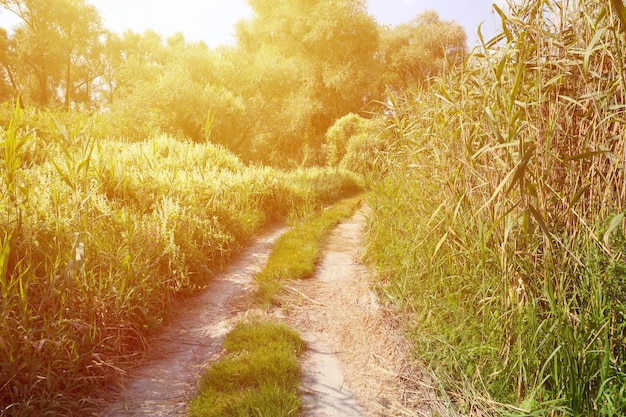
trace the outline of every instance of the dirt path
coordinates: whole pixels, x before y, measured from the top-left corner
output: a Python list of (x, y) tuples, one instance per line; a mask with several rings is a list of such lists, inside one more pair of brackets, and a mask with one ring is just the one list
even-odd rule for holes
[(359, 259), (362, 252), (361, 241), (367, 214), (361, 209), (352, 219), (341, 224), (331, 233), (315, 277), (308, 280), (287, 282), (285, 294), (280, 297), (281, 307), (269, 313), (246, 309), (245, 297), (249, 292), (254, 274), (264, 266), (273, 244), (285, 229), (275, 229), (264, 235), (237, 257), (224, 273), (214, 279), (206, 291), (181, 308), (177, 316), (151, 344), (154, 348), (147, 362), (131, 371), (127, 377), (123, 389), (100, 415), (104, 417), (121, 416), (184, 416), (188, 398), (194, 394), (203, 367), (220, 353), (224, 336), (239, 319), (269, 315), (283, 320), (300, 332), (309, 345), (303, 365), (305, 375), (302, 388), (305, 402), (305, 417), (438, 416), (451, 415), (437, 398), (431, 382), (416, 363), (410, 360), (410, 349), (403, 336), (403, 330), (396, 316), (379, 303), (371, 288), (371, 278)]
[(185, 415), (187, 399), (194, 394), (199, 378), (204, 367), (210, 359), (221, 351), (223, 337), (234, 325), (238, 316), (245, 308), (245, 295), (251, 290), (254, 275), (264, 267), (274, 242), (287, 229), (283, 227), (273, 229), (254, 241), (252, 245), (239, 254), (225, 270), (211, 281), (208, 288), (200, 295), (190, 299), (156, 338), (149, 341), (153, 349), (145, 363), (129, 372), (123, 384), (123, 390), (114, 396), (109, 406), (104, 409), (100, 415), (104, 417), (123, 416), (163, 416), (172, 417)]
[(430, 380), (416, 362), (410, 360), (410, 348), (403, 336), (403, 329), (394, 314), (380, 304), (371, 289), (371, 278), (360, 260), (362, 252), (361, 241), (367, 214), (362, 209), (350, 220), (338, 226), (330, 235), (323, 259), (313, 279), (289, 283), (287, 294), (283, 296), (281, 309), (275, 312), (301, 333), (310, 346), (304, 365), (306, 377), (304, 384), (307, 417), (415, 416), (450, 415), (443, 402), (439, 401)]

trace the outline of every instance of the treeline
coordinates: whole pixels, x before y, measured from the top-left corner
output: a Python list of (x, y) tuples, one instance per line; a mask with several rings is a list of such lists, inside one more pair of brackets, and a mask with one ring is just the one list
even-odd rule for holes
[(227, 146), (244, 160), (286, 166), (304, 163), (311, 165), (325, 162), (324, 143), (325, 133), (335, 120), (350, 113), (365, 116), (391, 91), (397, 93), (426, 86), (432, 77), (463, 61), (466, 50), (466, 35), (458, 23), (441, 21), (435, 12), (427, 12), (409, 23), (392, 28), (379, 25), (367, 11), (365, 2), (357, 0), (277, 1), (250, 0), (255, 16), (236, 25), (236, 45), (210, 49), (203, 43), (189, 43), (181, 33), (165, 39), (155, 32), (114, 34), (105, 29), (99, 11), (85, 0), (0, 0), (0, 12), (16, 14), (21, 20), (12, 32), (0, 28), (0, 101), (9, 102), (18, 95), (28, 107), (96, 114), (96, 134), (104, 137), (143, 141), (157, 131), (198, 142), (207, 140)]

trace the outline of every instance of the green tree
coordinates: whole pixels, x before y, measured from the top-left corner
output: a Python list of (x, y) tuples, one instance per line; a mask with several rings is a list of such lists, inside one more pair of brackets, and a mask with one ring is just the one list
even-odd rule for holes
[(376, 64), (374, 58), (378, 43), (378, 29), (375, 20), (366, 13), (365, 1), (355, 0), (249, 0), (256, 16), (250, 21), (240, 23), (237, 28), (238, 45), (237, 59), (251, 65), (242, 65), (244, 71), (254, 71), (238, 78), (237, 85), (229, 89), (239, 91), (248, 106), (249, 120), (257, 121), (241, 140), (245, 147), (255, 148), (264, 155), (274, 153), (277, 158), (300, 160), (306, 157), (308, 148), (321, 163), (320, 155), (325, 132), (335, 119), (350, 112), (363, 113), (370, 99)]
[(10, 99), (17, 87), (13, 73), (14, 71), (12, 60), (13, 52), (10, 46), (10, 40), (7, 31), (4, 29), (0, 28), (0, 101), (4, 101)]
[(102, 78), (111, 120), (109, 126), (112, 130), (109, 134), (115, 136), (123, 136), (135, 140), (142, 140), (158, 131), (198, 141), (206, 140), (203, 130), (205, 123), (208, 109), (219, 110), (220, 119), (225, 116), (232, 117), (233, 122), (239, 122), (235, 114), (221, 111), (224, 106), (221, 102), (213, 103), (228, 95), (221, 95), (221, 90), (210, 83), (215, 78), (221, 78), (214, 74), (215, 66), (212, 62), (214, 56), (204, 42), (188, 43), (182, 34), (177, 34), (164, 41), (156, 32), (147, 31), (142, 35), (129, 31), (120, 36), (112, 35), (107, 38), (105, 49), (105, 64), (106, 70)]
[(104, 34), (101, 18), (97, 9), (93, 6), (85, 3), (85, 0), (65, 0), (59, 3), (63, 9), (57, 11), (57, 29), (60, 36), (61, 48), (65, 62), (64, 67), (65, 78), (64, 82), (65, 86), (64, 103), (65, 107), (70, 108), (73, 98), (73, 94), (83, 88), (83, 100), (90, 106), (91, 102), (91, 86), (94, 80), (102, 74), (101, 56), (101, 38)]
[[(53, 99), (62, 100), (65, 106), (70, 106), (73, 93), (81, 86), (91, 83), (99, 74), (82, 70), (83, 79), (76, 80), (74, 73), (78, 66), (86, 67), (84, 63), (99, 59), (99, 55), (95, 52), (103, 32), (100, 15), (95, 7), (86, 3), (85, 0), (0, 0), (0, 6), (19, 17), (22, 22), (16, 29), (12, 39), (14, 43), (19, 79), (16, 83), (22, 85), (24, 90), (29, 90), (34, 101), (42, 106), (47, 106)], [(55, 97), (55, 93), (59, 88), (64, 91), (63, 97)], [(35, 86), (29, 81), (33, 76), (37, 82)]]
[(161, 35), (148, 29), (143, 35), (129, 30), (120, 35), (112, 33), (107, 34), (103, 48), (103, 72), (101, 77), (102, 83), (102, 92), (107, 104), (111, 104), (122, 99), (129, 94), (140, 84), (145, 82), (150, 83), (156, 82), (167, 62), (166, 56), (167, 54)]
[(466, 35), (462, 27), (454, 21), (442, 21), (435, 11), (426, 11), (408, 23), (391, 28), (383, 28), (381, 37), (382, 39), (379, 57), (383, 71), (381, 75), (383, 86), (396, 93), (410, 89), (414, 89), (428, 85), (431, 79), (463, 61), (466, 51)]

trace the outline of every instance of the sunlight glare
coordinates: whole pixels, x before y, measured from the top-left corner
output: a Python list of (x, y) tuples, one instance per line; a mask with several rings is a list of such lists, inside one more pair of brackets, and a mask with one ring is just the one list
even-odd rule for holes
[(187, 0), (89, 0), (99, 10), (103, 18), (105, 26), (113, 32), (122, 33), (128, 29), (141, 33), (146, 30), (152, 29), (166, 38), (178, 32), (182, 32), (188, 41), (204, 41), (208, 46), (213, 47), (223, 44), (234, 44), (234, 26), (240, 19), (249, 19), (252, 15), (252, 11), (246, 0)]

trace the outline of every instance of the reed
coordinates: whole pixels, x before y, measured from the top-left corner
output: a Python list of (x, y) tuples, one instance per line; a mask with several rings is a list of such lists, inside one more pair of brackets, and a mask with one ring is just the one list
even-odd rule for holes
[(625, 40), (619, 5), (610, 1), (568, 2), (527, 0), (496, 10), (502, 21), (502, 31), (493, 39), (483, 40), (464, 67), (437, 80), (431, 89), (390, 100), (388, 127), (382, 133), (391, 145), (379, 155), (387, 171), (383, 180), (375, 181), (372, 201), (374, 219), (370, 232), (369, 254), (381, 272), (383, 290), (413, 317), (415, 350), (427, 358), (463, 412), (478, 415), (620, 415), (626, 411), (624, 353), (624, 218), (626, 151), (624, 137), (626, 72), (624, 66)]

